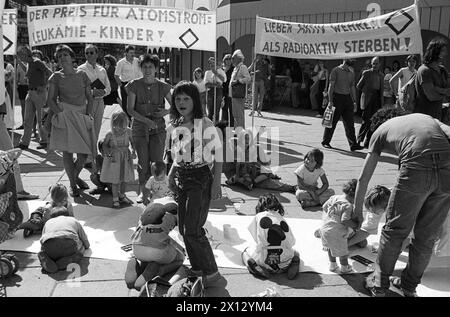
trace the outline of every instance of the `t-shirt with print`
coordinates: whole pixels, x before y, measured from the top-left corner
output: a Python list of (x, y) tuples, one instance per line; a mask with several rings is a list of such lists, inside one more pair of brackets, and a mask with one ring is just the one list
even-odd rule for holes
[(400, 163), (405, 163), (410, 162), (425, 154), (441, 153), (450, 152), (450, 144), (447, 137), (433, 117), (419, 113), (414, 113), (403, 116), (392, 118), (381, 125), (373, 134), (370, 140), (369, 147), (369, 153), (374, 153), (380, 155), (383, 151), (391, 154), (398, 155)]
[(152, 176), (151, 176), (144, 187), (149, 188), (152, 194), (152, 199), (161, 198), (167, 196), (170, 192), (168, 184), (168, 178), (166, 177), (162, 180), (161, 181), (154, 178), (156, 177)]
[(378, 229), (379, 223), (384, 213), (378, 214), (371, 212), (366, 212), (364, 219), (364, 220), (361, 226), (361, 230), (363, 230), (367, 232), (372, 235), (374, 235), (378, 233)]
[(318, 180), (321, 176), (325, 174), (325, 171), (321, 168), (315, 169), (312, 172), (308, 170), (304, 164), (301, 164), (294, 172), (298, 177), (302, 178), (304, 183), (308, 185), (314, 186), (318, 187)]
[[(205, 116), (201, 119), (194, 119), (194, 128), (190, 131), (185, 127), (181, 126), (177, 127), (172, 124), (167, 128), (167, 134), (169, 139), (171, 152), (174, 166), (180, 166), (184, 168), (195, 168), (207, 165), (213, 162), (212, 157), (217, 151), (218, 155), (222, 152), (221, 143), (213, 142), (211, 139), (220, 140), (217, 130), (211, 120)], [(204, 133), (206, 129), (208, 132)], [(202, 137), (207, 135), (209, 137)], [(213, 145), (216, 145), (215, 149)]]

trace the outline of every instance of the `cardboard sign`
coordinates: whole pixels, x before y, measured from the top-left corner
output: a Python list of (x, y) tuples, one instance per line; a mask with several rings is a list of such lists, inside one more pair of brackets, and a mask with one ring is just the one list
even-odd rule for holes
[(17, 47), (17, 9), (4, 9), (2, 15), (3, 43), (3, 53), (6, 55), (15, 55)]

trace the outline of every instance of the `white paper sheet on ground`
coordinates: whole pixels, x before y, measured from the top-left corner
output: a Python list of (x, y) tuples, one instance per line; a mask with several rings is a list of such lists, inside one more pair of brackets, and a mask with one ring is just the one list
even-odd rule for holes
[[(115, 209), (100, 207), (74, 204), (74, 215), (83, 225), (91, 245), (90, 249), (86, 251), (85, 256), (89, 257), (127, 261), (131, 254), (122, 250), (121, 247), (130, 243), (130, 239), (142, 210), (138, 207), (130, 207), (122, 209)], [(210, 213), (205, 227), (219, 267), (236, 268), (245, 268), (241, 259), (241, 253), (253, 240), (247, 228), (253, 216), (219, 215)], [(328, 260), (327, 253), (322, 250), (321, 240), (314, 237), (314, 231), (321, 225), (321, 220), (299, 219), (288, 218), (288, 223), (296, 239), (295, 249), (299, 251), (301, 260), (300, 272), (315, 272), (325, 274), (335, 274), (328, 271)], [(426, 296), (450, 296), (450, 257), (445, 258), (433, 258), (418, 290), (419, 295)], [(37, 253), (40, 249), (39, 235), (24, 239), (21, 231), (17, 231), (14, 238), (1, 244), (0, 249), (22, 251)], [(21, 201), (19, 204), (26, 221), (31, 212), (46, 203), (41, 201)], [(351, 255), (358, 254), (370, 260), (375, 262), (376, 254), (370, 252), (370, 246), (363, 249), (351, 249)], [(361, 273), (372, 271), (373, 269), (354, 261), (350, 260), (356, 272)], [(405, 267), (407, 259), (407, 253), (403, 252), (396, 264), (396, 269), (401, 269)], [(173, 230), (170, 235), (184, 246), (178, 230)], [(379, 240), (379, 236), (369, 236), (369, 245)], [(224, 225), (229, 225), (224, 235)]]

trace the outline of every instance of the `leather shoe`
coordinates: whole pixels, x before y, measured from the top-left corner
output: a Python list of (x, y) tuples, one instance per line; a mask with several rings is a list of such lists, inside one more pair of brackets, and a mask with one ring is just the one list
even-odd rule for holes
[(46, 149), (47, 147), (47, 143), (40, 143), (37, 147), (37, 149)]
[(28, 146), (21, 143), (20, 143), (15, 147), (18, 148), (19, 148), (23, 150), (27, 150), (28, 148)]
[(353, 146), (349, 149), (352, 151), (356, 151), (361, 150), (364, 148), (359, 144), (357, 144)]
[(83, 190), (88, 189), (89, 189), (89, 185), (84, 181), (80, 178), (77, 178), (76, 183), (79, 188)]
[(328, 143), (323, 142), (321, 143), (323, 147), (328, 149), (332, 149), (332, 146)]
[(69, 195), (72, 197), (78, 197), (80, 196), (80, 192), (79, 189), (75, 186), (76, 187), (71, 187), (69, 190)]

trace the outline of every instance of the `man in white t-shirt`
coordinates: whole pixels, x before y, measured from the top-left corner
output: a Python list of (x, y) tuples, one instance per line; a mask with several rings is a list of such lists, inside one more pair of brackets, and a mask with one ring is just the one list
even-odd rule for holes
[(139, 66), (139, 59), (135, 57), (135, 47), (131, 45), (127, 45), (125, 48), (125, 57), (118, 61), (114, 75), (117, 83), (119, 85), (122, 102), (122, 108), (125, 113), (127, 113), (127, 92), (125, 88), (129, 81), (139, 78), (143, 76), (142, 72)]

